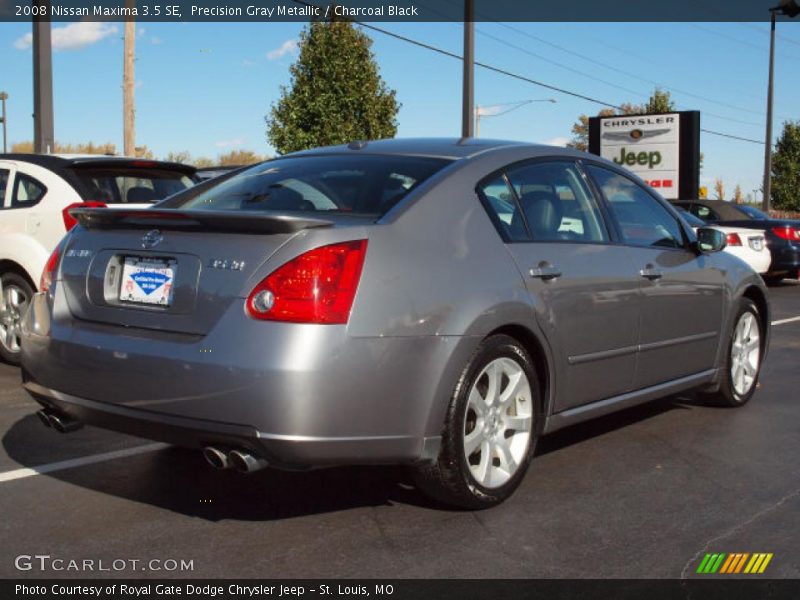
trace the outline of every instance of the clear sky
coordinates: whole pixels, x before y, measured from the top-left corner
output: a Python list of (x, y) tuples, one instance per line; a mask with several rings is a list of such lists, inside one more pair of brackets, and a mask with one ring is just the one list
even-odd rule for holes
[[(680, 109), (700, 109), (702, 127), (762, 141), (764, 134), (769, 34), (767, 24), (733, 23), (583, 23), (477, 23), (476, 59), (544, 82), (613, 103), (645, 101), (657, 83), (671, 91)], [(137, 145), (145, 144), (161, 157), (170, 151), (188, 150), (195, 156), (213, 157), (236, 147), (266, 154), (273, 153), (265, 137), (264, 116), (288, 79), (288, 68), (296, 55), (295, 43), (302, 23), (243, 24), (149, 23), (139, 27), (136, 70)], [(122, 146), (122, 24), (109, 23), (56, 24), (53, 31), (55, 132), (59, 142), (112, 142)], [(399, 119), (399, 136), (452, 136), (460, 134), (461, 62), (374, 32), (370, 32), (382, 74), (402, 104)], [(496, 105), (531, 99), (555, 98), (557, 103), (533, 103), (501, 116), (481, 119), (481, 136), (560, 144), (570, 138), (570, 128), (580, 113), (596, 113), (602, 106), (478, 69), (475, 90), (477, 104)], [(32, 85), (30, 25), (0, 23), (0, 90), (8, 91), (9, 142), (32, 140)], [(701, 180), (711, 188), (716, 177), (722, 177), (730, 194), (738, 182), (746, 194), (761, 186), (764, 146), (703, 134), (700, 142), (706, 158)], [(779, 24), (776, 64), (775, 136), (786, 119), (800, 119), (800, 25), (800, 21)], [(394, 23), (377, 26), (461, 54), (462, 29), (459, 23)]]

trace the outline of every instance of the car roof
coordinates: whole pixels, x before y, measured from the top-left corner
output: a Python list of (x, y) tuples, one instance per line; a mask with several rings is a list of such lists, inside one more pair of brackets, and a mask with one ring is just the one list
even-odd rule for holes
[(0, 160), (8, 160), (31, 163), (52, 170), (59, 170), (69, 166), (108, 166), (137, 164), (136, 166), (177, 170), (191, 175), (196, 171), (195, 167), (181, 163), (120, 156), (84, 154), (56, 154), (0, 153)]
[[(508, 148), (526, 148), (539, 151), (544, 155), (557, 150), (563, 152), (564, 148), (514, 141), (477, 138), (395, 138), (374, 141), (354, 142), (347, 144), (310, 149), (289, 154), (284, 156), (300, 156), (326, 154), (359, 153), (369, 154), (423, 156), (452, 159), (470, 158), (490, 151)], [(583, 153), (572, 151), (576, 155), (583, 155)]]

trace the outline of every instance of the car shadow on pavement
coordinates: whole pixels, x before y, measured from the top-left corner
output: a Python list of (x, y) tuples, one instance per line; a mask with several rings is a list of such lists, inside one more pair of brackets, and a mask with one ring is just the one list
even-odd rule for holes
[[(211, 521), (229, 519), (245, 521), (269, 521), (374, 506), (409, 505), (440, 510), (450, 509), (427, 498), (415, 489), (409, 468), (395, 466), (372, 466), (335, 468), (298, 472), (281, 471), (268, 469), (246, 476), (230, 470), (221, 471), (210, 468), (199, 451), (173, 447), (78, 467), (50, 472), (36, 476), (50, 478), (88, 490), (158, 507), (186, 515)], [(537, 450), (537, 455), (555, 452), (586, 440), (657, 416), (671, 410), (689, 407), (691, 401), (684, 398), (667, 398), (568, 428), (543, 438)], [(41, 443), (50, 446), (48, 461), (53, 462), (76, 457), (71, 451), (66, 457), (59, 452), (59, 447), (65, 450), (71, 445), (70, 439), (98, 431), (87, 428), (67, 435), (43, 428), (37, 417), (32, 414), (17, 421), (2, 438), (3, 446), (9, 457), (25, 467), (34, 468), (42, 463)], [(92, 452), (87, 452), (84, 439), (82, 456), (107, 452), (109, 448), (93, 444)], [(48, 436), (60, 436), (54, 440)]]
[(592, 438), (598, 437), (611, 432), (657, 416), (672, 410), (680, 409), (687, 410), (694, 406), (698, 406), (703, 403), (691, 395), (681, 395), (662, 398), (637, 406), (565, 428), (542, 438), (537, 448), (536, 456), (547, 454)]

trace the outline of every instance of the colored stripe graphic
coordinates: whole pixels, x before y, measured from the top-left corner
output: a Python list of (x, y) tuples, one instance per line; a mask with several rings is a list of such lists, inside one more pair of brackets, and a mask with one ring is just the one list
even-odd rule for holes
[(737, 574), (741, 573), (748, 574), (760, 574), (764, 572), (773, 555), (772, 553), (706, 553), (699, 565), (696, 572), (699, 574)]
[(764, 561), (762, 562), (758, 571), (759, 574), (764, 572), (768, 564), (771, 560), (773, 556), (773, 554), (771, 553), (767, 553), (765, 557)]
[(749, 559), (750, 554), (745, 552), (742, 556), (742, 557), (736, 566), (735, 573), (740, 573), (745, 564), (745, 563), (748, 557)]
[(705, 573), (705, 570), (708, 563), (710, 561), (711, 555), (707, 553), (701, 562), (696, 572), (699, 573)]
[(710, 574), (716, 573), (726, 555), (725, 553), (714, 553), (712, 554), (706, 554), (703, 560), (698, 568), (697, 573)]
[(723, 564), (720, 570), (720, 573), (727, 573), (731, 567), (732, 564), (734, 564), (739, 554), (729, 554), (727, 560)]

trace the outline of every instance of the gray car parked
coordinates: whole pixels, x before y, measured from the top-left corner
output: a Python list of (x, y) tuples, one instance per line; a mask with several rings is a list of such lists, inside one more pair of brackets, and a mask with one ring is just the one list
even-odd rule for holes
[(696, 235), (667, 203), (637, 178), (604, 159), (565, 149), (493, 140), (383, 140), (305, 151), (256, 165), (219, 183), (185, 191), (148, 210), (72, 209), (79, 223), (57, 248), (44, 274), (45, 291), (36, 295), (23, 322), (23, 385), (43, 407), (41, 420), (62, 432), (88, 424), (200, 449), (214, 466), (249, 472), (263, 467), (304, 468), (347, 464), (402, 463), (412, 465), (420, 488), (446, 503), (469, 508), (487, 507), (507, 499), (523, 478), (540, 436), (566, 426), (662, 396), (696, 388), (726, 406), (742, 406), (753, 396), (768, 342), (769, 309), (763, 280), (740, 260), (720, 251), (726, 242), (718, 231), (701, 228)]

